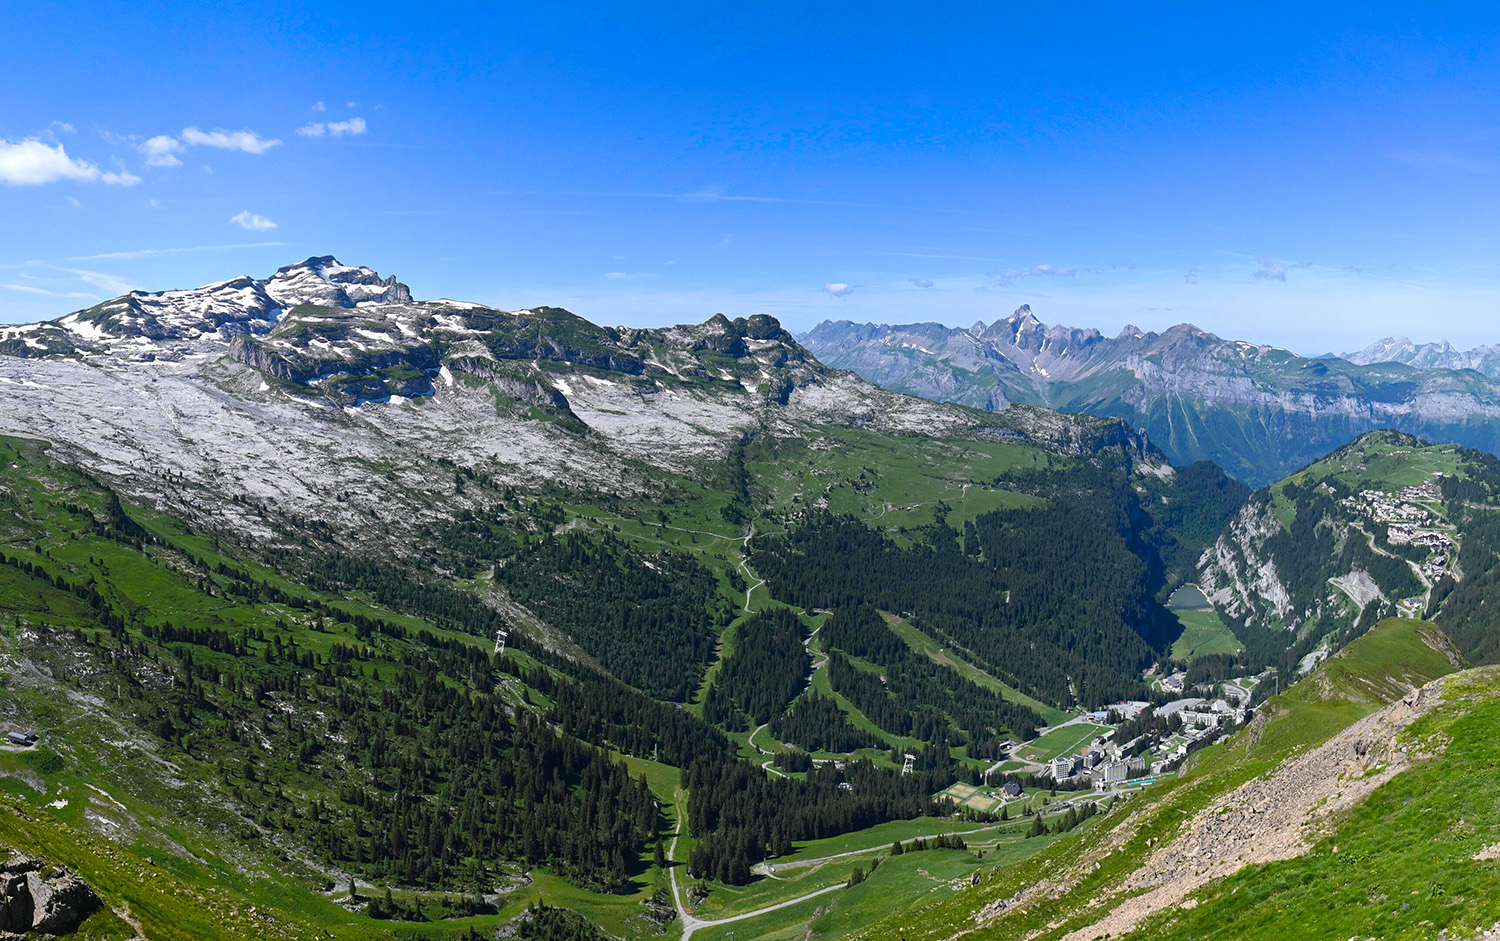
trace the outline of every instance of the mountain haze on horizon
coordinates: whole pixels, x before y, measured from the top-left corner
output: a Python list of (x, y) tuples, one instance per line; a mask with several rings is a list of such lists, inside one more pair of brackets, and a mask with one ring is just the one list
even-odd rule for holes
[[(1178, 464), (1209, 459), (1254, 486), (1270, 483), (1314, 461), (1366, 431), (1390, 428), (1493, 452), (1500, 448), (1500, 379), (1446, 365), (1458, 356), (1408, 355), (1415, 365), (1386, 361), (1401, 351), (1395, 344), (1388, 355), (1378, 343), (1356, 361), (1303, 357), (1274, 346), (1221, 338), (1188, 323), (1156, 333), (1128, 326), (1113, 338), (1093, 329), (1044, 325), (1026, 304), (1009, 317), (965, 329), (934, 323), (879, 325), (827, 320), (800, 337), (805, 346), (829, 366), (850, 369), (885, 388), (996, 411), (1017, 403), (1119, 418), (1144, 431)], [(1484, 347), (1469, 354), (1469, 362), (1484, 366)]]

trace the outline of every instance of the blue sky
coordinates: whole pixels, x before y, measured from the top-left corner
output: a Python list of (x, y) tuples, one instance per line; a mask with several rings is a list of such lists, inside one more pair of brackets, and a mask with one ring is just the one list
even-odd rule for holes
[(125, 290), (191, 287), (328, 253), (399, 276), (420, 297), (454, 297), (507, 307), (559, 304), (601, 323), (656, 324), (768, 311), (797, 331), (824, 320), (991, 322), (1027, 302), (1045, 322), (1159, 329), (1179, 321), (1308, 353), (1352, 350), (1389, 333), (1469, 345), (1500, 341), (1500, 19), (1488, 5), (1431, 4), (1419, 14), (1395, 7), (1183, 4), (1145, 13), (1121, 5), (643, 4), (552, 6), (186, 4), (6, 3), (0, 27), (10, 38), (0, 83), (0, 323), (53, 317)]

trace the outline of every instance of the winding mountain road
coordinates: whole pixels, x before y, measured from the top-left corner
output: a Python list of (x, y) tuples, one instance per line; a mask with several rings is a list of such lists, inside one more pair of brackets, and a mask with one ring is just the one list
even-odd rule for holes
[(844, 882), (827, 886), (802, 896), (749, 912), (718, 919), (707, 920), (695, 917), (684, 902), (677, 872), (680, 864), (677, 858), (678, 843), (687, 823), (685, 793), (680, 788), (674, 793), (678, 815), (677, 826), (671, 846), (671, 858), (674, 864), (670, 870), (673, 900), (682, 923), (681, 941), (688, 941), (697, 930), (746, 920), (799, 904), (812, 898), (844, 888)]

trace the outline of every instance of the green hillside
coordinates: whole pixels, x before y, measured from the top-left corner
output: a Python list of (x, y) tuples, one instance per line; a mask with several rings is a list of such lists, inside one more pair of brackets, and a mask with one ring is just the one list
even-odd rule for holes
[[(911, 837), (977, 823), (983, 866), (973, 851), (933, 850), (933, 866), (894, 863), (880, 881), (906, 871), (909, 898), (928, 897), (948, 880), (1009, 864), (1046, 846), (992, 820), (947, 820), (930, 796), (993, 765), (999, 741), (1068, 717), (1077, 696), (1056, 678), (1069, 668), (1052, 646), (1028, 655), (1027, 673), (1005, 667), (1004, 649), (953, 634), (940, 607), (894, 616), (921, 586), (906, 572), (886, 612), (801, 597), (766, 550), (834, 526), (871, 535), (887, 566), (918, 556), (956, 567), (987, 597), (1049, 598), (1036, 560), (1006, 555), (1005, 533), (1057, 530), (1071, 481), (1096, 494), (1087, 526), (1108, 546), (1104, 559), (1129, 574), (1113, 642), (1134, 652), (1117, 666), (1101, 659), (1080, 691), (1092, 701), (1139, 688), (1138, 668), (1171, 639), (1166, 609), (1155, 602), (1171, 558), (1196, 551), (1208, 521), (1233, 511), (1233, 492), (1167, 482), (1143, 486), (1162, 521), (1143, 512), (1123, 451), (1061, 457), (1028, 443), (903, 438), (835, 428), (810, 441), (751, 436), (703, 480), (667, 477), (649, 500), (563, 492), (522, 494), (454, 467), (455, 487), (491, 503), (387, 557), (345, 554), (315, 523), (234, 494), (229, 501), (265, 530), (257, 545), (131, 502), (34, 441), (0, 439), (0, 725), (41, 735), (39, 747), (0, 753), (0, 791), (13, 809), (0, 843), (77, 871), (103, 896), (109, 912), (86, 923), (101, 938), (135, 918), (149, 937), (239, 937), (267, 911), (290, 937), (463, 937), (511, 922), (538, 902), (574, 911), (613, 937), (675, 932), (671, 875), (704, 889), (704, 913), (778, 904), (810, 876), (848, 878), (850, 858), (798, 869), (797, 880), (767, 880), (750, 867), (806, 857), (804, 846), (901, 825)], [(830, 721), (856, 733), (847, 744), (810, 750), (823, 763), (802, 769), (772, 741), (827, 734)], [(226, 916), (212, 926), (181, 914), (172, 899), (209, 893)], [(876, 918), (868, 888), (840, 903), (842, 932)], [(786, 723), (815, 692), (834, 712), (809, 707), (797, 733)], [(916, 775), (900, 775), (901, 750), (921, 756)], [(1055, 609), (1098, 632), (1087, 609)]]
[[(1443, 705), (1414, 724), (1402, 741), (1431, 750), (1446, 735), (1456, 736), (1445, 754), (1422, 758), (1351, 812), (1336, 816), (1308, 855), (1256, 867), (1190, 894), (1191, 900), (1135, 927), (1132, 938), (1429, 937), (1443, 925), (1490, 925), (1500, 878), (1492, 863), (1459, 862), (1500, 838), (1500, 811), (1496, 811), (1483, 748), (1456, 752), (1459, 733), (1476, 744), (1500, 714), (1493, 671), (1461, 673), (1445, 689)], [(1420, 685), (1454, 672), (1449, 643), (1434, 624), (1409, 620), (1385, 620), (1284, 693), (1265, 702), (1250, 729), (1202, 752), (1179, 776), (1140, 793), (1076, 838), (986, 878), (979, 887), (931, 905), (895, 913), (855, 937), (937, 939), (982, 925), (972, 937), (1055, 939), (1094, 923), (1141, 892), (1128, 881), (1234, 789), (1268, 775)], [(1395, 812), (1399, 829), (1383, 833), (1381, 821)], [(1332, 887), (1337, 904), (1320, 902)], [(1423, 849), (1438, 837), (1436, 851)]]
[(1371, 432), (1281, 481), (1254, 494), (1199, 568), (1198, 579), (1214, 597), (1214, 611), (1244, 647), (1243, 660), (1255, 669), (1270, 666), (1289, 676), (1299, 673), (1308, 657), (1336, 650), (1383, 617), (1426, 616), (1443, 624), (1472, 663), (1494, 662), (1498, 653), (1481, 600), (1493, 580), (1500, 540), (1492, 533), (1494, 510), (1500, 506), (1500, 471), (1494, 456), (1449, 445), (1434, 445), (1396, 431)]

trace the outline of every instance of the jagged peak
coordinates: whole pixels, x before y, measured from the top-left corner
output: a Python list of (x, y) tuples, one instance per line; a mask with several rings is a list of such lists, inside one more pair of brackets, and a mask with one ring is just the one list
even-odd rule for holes
[(1133, 324), (1126, 324), (1115, 339), (1120, 340), (1135, 338), (1141, 338), (1145, 336), (1144, 332), (1138, 327)]
[(383, 279), (373, 268), (343, 265), (334, 255), (310, 256), (301, 262), (278, 269), (266, 283), (267, 291), (283, 306), (290, 307), (302, 304), (315, 304), (323, 306), (351, 307), (377, 303), (410, 303), (412, 299), (409, 289), (392, 275)]
[(1015, 311), (1005, 322), (1012, 324), (1024, 326), (1024, 325), (1033, 324), (1037, 326), (1043, 326), (1040, 321), (1034, 314), (1029, 304), (1022, 304)]

